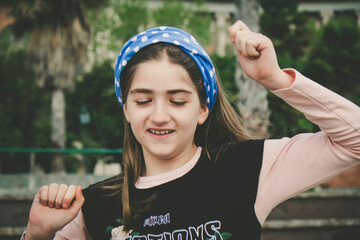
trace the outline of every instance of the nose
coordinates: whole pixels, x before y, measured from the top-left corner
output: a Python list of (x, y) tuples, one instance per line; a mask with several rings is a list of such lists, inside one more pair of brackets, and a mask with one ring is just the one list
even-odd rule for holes
[(158, 102), (154, 104), (153, 110), (151, 114), (150, 119), (154, 124), (158, 125), (162, 125), (170, 121), (170, 115), (167, 107), (165, 103), (159, 102)]

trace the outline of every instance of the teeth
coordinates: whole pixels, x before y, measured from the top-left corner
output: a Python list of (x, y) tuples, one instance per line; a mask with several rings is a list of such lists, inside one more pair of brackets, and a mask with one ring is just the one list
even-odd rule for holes
[(149, 130), (149, 132), (150, 132), (157, 135), (162, 135), (167, 134), (173, 131), (169, 130), (161, 130), (163, 131), (155, 130)]

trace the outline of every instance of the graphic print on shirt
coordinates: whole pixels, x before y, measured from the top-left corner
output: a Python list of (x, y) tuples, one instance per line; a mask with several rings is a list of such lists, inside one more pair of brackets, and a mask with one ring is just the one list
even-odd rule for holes
[(150, 226), (161, 225), (165, 225), (170, 223), (170, 213), (168, 213), (164, 215), (155, 216), (151, 216), (144, 221), (143, 227)]
[[(198, 240), (226, 240), (232, 237), (232, 234), (225, 232), (221, 233), (221, 222), (217, 220), (207, 222), (196, 227), (190, 226), (186, 229), (178, 229), (171, 232), (164, 232), (160, 234), (150, 234), (144, 235), (140, 233), (136, 232), (125, 232), (122, 219), (115, 220), (121, 224), (119, 227), (108, 226), (105, 231), (105, 233), (109, 233), (111, 230), (111, 239), (114, 240), (181, 240), (189, 239)], [(166, 224), (170, 223), (170, 214), (168, 213), (164, 215), (155, 216), (151, 216), (144, 221), (144, 227), (149, 227), (157, 225)]]

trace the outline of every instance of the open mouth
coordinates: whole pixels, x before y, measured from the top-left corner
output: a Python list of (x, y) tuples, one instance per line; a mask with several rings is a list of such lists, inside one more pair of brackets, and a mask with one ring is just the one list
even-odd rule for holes
[(163, 135), (168, 134), (174, 132), (174, 130), (157, 130), (149, 129), (148, 132), (149, 132), (156, 135)]

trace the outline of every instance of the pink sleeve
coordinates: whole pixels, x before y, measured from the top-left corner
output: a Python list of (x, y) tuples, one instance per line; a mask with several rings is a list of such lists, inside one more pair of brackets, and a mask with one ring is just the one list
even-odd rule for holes
[(269, 213), (280, 203), (326, 180), (359, 163), (360, 157), (360, 108), (354, 104), (333, 92), (323, 87), (302, 75), (298, 71), (287, 69), (286, 72), (295, 76), (295, 80), (290, 88), (274, 91), (274, 93), (296, 109), (304, 113), (308, 119), (319, 126), (321, 131), (317, 133), (312, 133), (300, 134), (290, 138), (285, 138), (274, 140), (266, 140), (264, 147), (263, 163), (259, 179), (258, 193), (255, 205), (255, 212), (260, 223), (263, 224)]
[(65, 226), (64, 228), (56, 233), (54, 240), (68, 240), (72, 239), (83, 240), (90, 240), (92, 239), (88, 232), (86, 228), (84, 217), (82, 211), (80, 210), (76, 218)]

